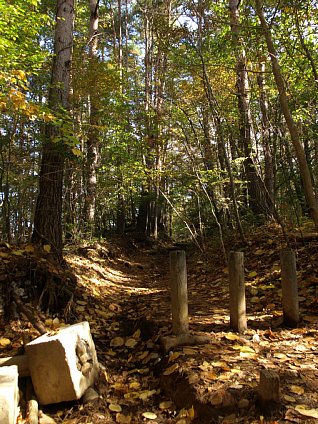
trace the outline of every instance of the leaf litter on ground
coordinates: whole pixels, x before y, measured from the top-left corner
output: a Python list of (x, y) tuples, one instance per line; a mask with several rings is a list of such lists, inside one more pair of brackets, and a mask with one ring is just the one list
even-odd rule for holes
[[(260, 414), (255, 404), (260, 368), (267, 367), (274, 370), (280, 375), (282, 404), (275, 422), (305, 422), (317, 419), (318, 395), (318, 369), (317, 365), (318, 329), (317, 309), (318, 299), (318, 281), (315, 271), (318, 260), (318, 243), (313, 241), (305, 248), (296, 244), (300, 305), (302, 320), (298, 328), (290, 329), (282, 327), (282, 307), (279, 266), (279, 252), (282, 242), (278, 229), (271, 227), (255, 233), (245, 248), (245, 256), (248, 330), (242, 335), (231, 332), (229, 326), (227, 269), (221, 259), (218, 251), (211, 249), (207, 259), (201, 260), (197, 252), (188, 253), (188, 270), (190, 325), (191, 331), (209, 334), (212, 343), (200, 346), (183, 346), (163, 355), (159, 345), (159, 336), (170, 333), (170, 311), (168, 263), (168, 254), (162, 249), (156, 252), (142, 247), (133, 249), (124, 244), (109, 243), (99, 249), (114, 249), (115, 253), (105, 258), (96, 253), (96, 247), (91, 248), (86, 256), (71, 250), (67, 253), (67, 261), (77, 277), (78, 285), (75, 295), (74, 312), (77, 321), (89, 320), (96, 345), (99, 360), (106, 369), (97, 386), (101, 398), (92, 404), (74, 406), (71, 411), (65, 410), (60, 414), (50, 414), (56, 422), (81, 422), (137, 423), (141, 422), (173, 423), (206, 422), (206, 418), (197, 414), (205, 401), (216, 408), (236, 406), (236, 413), (218, 417), (218, 422), (239, 422), (260, 423)], [(0, 340), (2, 356), (13, 354), (22, 346), (22, 334), (29, 330), (32, 339), (36, 334), (28, 322), (6, 324)], [(174, 380), (180, 378), (188, 382), (196, 394), (195, 405), (186, 404), (189, 400), (185, 394), (183, 406), (178, 397), (168, 397), (161, 386), (161, 378)], [(36, 254), (28, 245), (24, 248), (0, 247), (0, 256), (9, 263), (22, 257)], [(42, 315), (50, 331), (56, 317)], [(21, 326), (18, 332), (13, 330), (16, 325)]]

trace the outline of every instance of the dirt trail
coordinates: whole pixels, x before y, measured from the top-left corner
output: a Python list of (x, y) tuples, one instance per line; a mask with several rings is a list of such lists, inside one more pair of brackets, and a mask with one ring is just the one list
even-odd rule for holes
[[(103, 262), (90, 259), (86, 269), (100, 275), (96, 280), (88, 276), (88, 282), (84, 282), (79, 295), (86, 303), (82, 319), (90, 320), (101, 363), (107, 368), (106, 381), (98, 387), (102, 396), (100, 408), (92, 406), (92, 422), (169, 423), (261, 423), (264, 411), (259, 410), (257, 401), (260, 368), (272, 369), (279, 375), (281, 384), (281, 403), (268, 412), (267, 423), (318, 422), (317, 362), (318, 332), (317, 320), (313, 315), (314, 298), (306, 301), (301, 297), (301, 310), (303, 319), (298, 329), (289, 329), (282, 327), (281, 293), (276, 248), (266, 260), (251, 244), (249, 253), (250, 259), (246, 266), (248, 329), (244, 335), (233, 334), (229, 328), (228, 301), (228, 274), (217, 253), (205, 259), (200, 256), (188, 254), (188, 273), (190, 328), (193, 333), (202, 332), (210, 337), (210, 342), (200, 346), (180, 347), (167, 354), (163, 353), (159, 343), (159, 337), (170, 333), (170, 302), (168, 289), (169, 275), (169, 252), (161, 248), (134, 246), (114, 252)], [(308, 285), (300, 283), (300, 292), (308, 291)]]
[[(96, 385), (99, 399), (85, 405), (81, 402), (47, 407), (43, 410), (59, 424), (116, 423), (126, 424), (149, 423), (165, 424), (260, 423), (316, 423), (318, 419), (318, 321), (317, 317), (318, 283), (316, 272), (318, 264), (318, 241), (296, 246), (301, 321), (296, 329), (283, 328), (279, 262), (279, 251), (282, 245), (279, 231), (262, 229), (252, 236), (244, 250), (246, 259), (245, 264), (248, 329), (242, 336), (231, 332), (229, 326), (228, 271), (217, 248), (210, 250), (206, 257), (187, 248), (188, 287), (190, 331), (195, 334), (204, 334), (210, 339), (206, 344), (195, 346), (181, 346), (164, 354), (159, 339), (171, 333), (171, 319), (169, 287), (169, 246), (139, 243), (128, 239), (120, 239), (73, 248), (66, 250), (65, 257), (77, 281), (69, 323), (87, 320), (90, 324), (100, 363), (104, 368)], [(259, 372), (264, 368), (274, 371), (280, 378), (281, 393), (280, 402), (268, 411), (260, 411), (258, 403)], [(21, 320), (18, 331), (14, 321), (6, 326), (2, 335), (11, 341), (11, 352), (3, 350), (3, 356), (13, 355), (21, 344), (23, 334), (28, 331), (32, 337), (37, 337), (30, 324)], [(23, 257), (26, 262), (33, 253), (26, 247), (17, 255), (5, 253), (8, 268), (13, 257)], [(58, 269), (46, 268), (61, 278)], [(42, 314), (42, 320), (55, 317)]]

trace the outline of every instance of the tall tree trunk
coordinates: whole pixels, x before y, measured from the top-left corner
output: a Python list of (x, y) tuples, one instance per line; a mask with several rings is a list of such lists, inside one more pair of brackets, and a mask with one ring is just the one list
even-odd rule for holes
[[(64, 156), (63, 147), (60, 142), (54, 142), (56, 138), (61, 139), (63, 136), (60, 127), (52, 123), (47, 123), (45, 129), (45, 139), (43, 147), (39, 184), (39, 191), (37, 199), (34, 220), (34, 228), (32, 236), (32, 242), (39, 244), (50, 244), (52, 251), (58, 259), (62, 259), (62, 196), (64, 164)], [(54, 54), (50, 89), (48, 102), (50, 107), (55, 113), (60, 114), (63, 110), (68, 109), (70, 82), (70, 74), (72, 54), (74, 15), (74, 0), (57, 0), (57, 7), (54, 46)]]
[(252, 137), (252, 122), (249, 104), (249, 85), (248, 76), (246, 68), (246, 54), (240, 34), (240, 19), (239, 6), (240, 0), (229, 0), (230, 20), (233, 41), (236, 57), (236, 80), (238, 104), (241, 150), (245, 157), (244, 165), (248, 184), (249, 206), (254, 213), (263, 213), (268, 209), (264, 203), (264, 197), (260, 180), (253, 160)]
[[(90, 88), (89, 101), (90, 108), (89, 113), (89, 126), (87, 142), (87, 154), (86, 177), (87, 184), (86, 189), (85, 204), (84, 208), (87, 231), (88, 236), (94, 234), (95, 228), (96, 191), (97, 181), (97, 171), (99, 156), (99, 134), (98, 127), (99, 123), (98, 110), (98, 95), (96, 92), (97, 87), (93, 83)], [(90, 71), (94, 74), (96, 71), (96, 66), (98, 59), (97, 55), (98, 43), (98, 33), (99, 18), (98, 14), (99, 0), (89, 0), (90, 15), (89, 32), (89, 65)]]
[(268, 113), (268, 106), (266, 93), (265, 89), (264, 78), (263, 76), (265, 72), (265, 64), (260, 58), (260, 72), (257, 77), (257, 80), (260, 91), (260, 95), (259, 99), (261, 114), (262, 136), (262, 142), (264, 151), (265, 165), (265, 176), (264, 181), (267, 194), (270, 198), (268, 204), (270, 213), (273, 214), (273, 207), (275, 203), (274, 180), (274, 170), (273, 161), (270, 144), (271, 134), (270, 123)]
[(302, 179), (306, 200), (309, 208), (309, 212), (314, 222), (316, 230), (318, 231), (318, 208), (317, 201), (314, 194), (313, 185), (304, 149), (299, 136), (298, 130), (289, 107), (286, 89), (277, 54), (272, 38), (271, 31), (267, 23), (263, 12), (261, 0), (255, 0), (256, 11), (261, 23), (261, 27), (265, 37), (269, 54), (271, 59), (273, 73), (279, 94), (280, 105), (288, 128), (299, 166), (300, 174)]
[[(151, 84), (152, 52), (153, 47), (149, 11), (147, 4), (144, 11), (144, 35), (145, 45), (144, 68), (145, 75), (144, 78), (145, 84), (144, 103), (145, 125), (145, 150), (143, 154), (143, 163), (144, 167), (150, 169), (152, 166), (149, 156), (153, 143), (153, 137), (151, 133), (151, 127), (150, 116), (151, 112), (150, 108), (151, 98)], [(145, 235), (148, 233), (150, 217), (150, 190), (151, 182), (148, 181), (143, 183), (139, 204), (137, 220), (137, 231)]]

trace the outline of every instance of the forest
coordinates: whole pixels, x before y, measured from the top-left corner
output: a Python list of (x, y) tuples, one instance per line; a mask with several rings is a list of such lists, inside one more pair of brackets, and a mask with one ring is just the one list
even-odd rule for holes
[[(308, 364), (316, 364), (318, 285), (316, 272), (318, 261), (318, 4), (311, 0), (0, 0), (0, 331), (0, 359), (29, 351), (32, 339), (66, 325), (89, 321), (102, 371), (97, 399), (38, 413), (39, 423), (203, 423), (310, 423), (318, 420), (317, 371)], [(178, 342), (162, 353), (162, 338), (171, 336), (170, 300), (172, 295), (172, 319), (178, 306), (168, 285), (175, 250), (187, 254), (190, 325), (195, 339)], [(231, 280), (245, 277), (248, 326), (233, 328), (232, 314)], [(262, 387), (258, 389), (258, 368), (268, 368), (272, 385), (280, 379), (280, 393), (270, 406), (262, 404)], [(292, 297), (295, 289), (297, 316), (291, 325), (286, 325), (286, 297)], [(284, 252), (287, 248), (294, 255), (289, 262), (288, 287), (284, 290)], [(17, 422), (35, 424), (30, 411), (22, 409)], [(245, 259), (231, 271), (233, 251), (244, 253)]]

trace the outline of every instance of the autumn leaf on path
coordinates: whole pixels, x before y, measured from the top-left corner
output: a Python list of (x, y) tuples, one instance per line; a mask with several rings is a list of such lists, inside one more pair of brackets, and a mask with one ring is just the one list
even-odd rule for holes
[(179, 368), (179, 364), (176, 363), (174, 364), (168, 368), (163, 372), (163, 375), (167, 376), (173, 373)]

